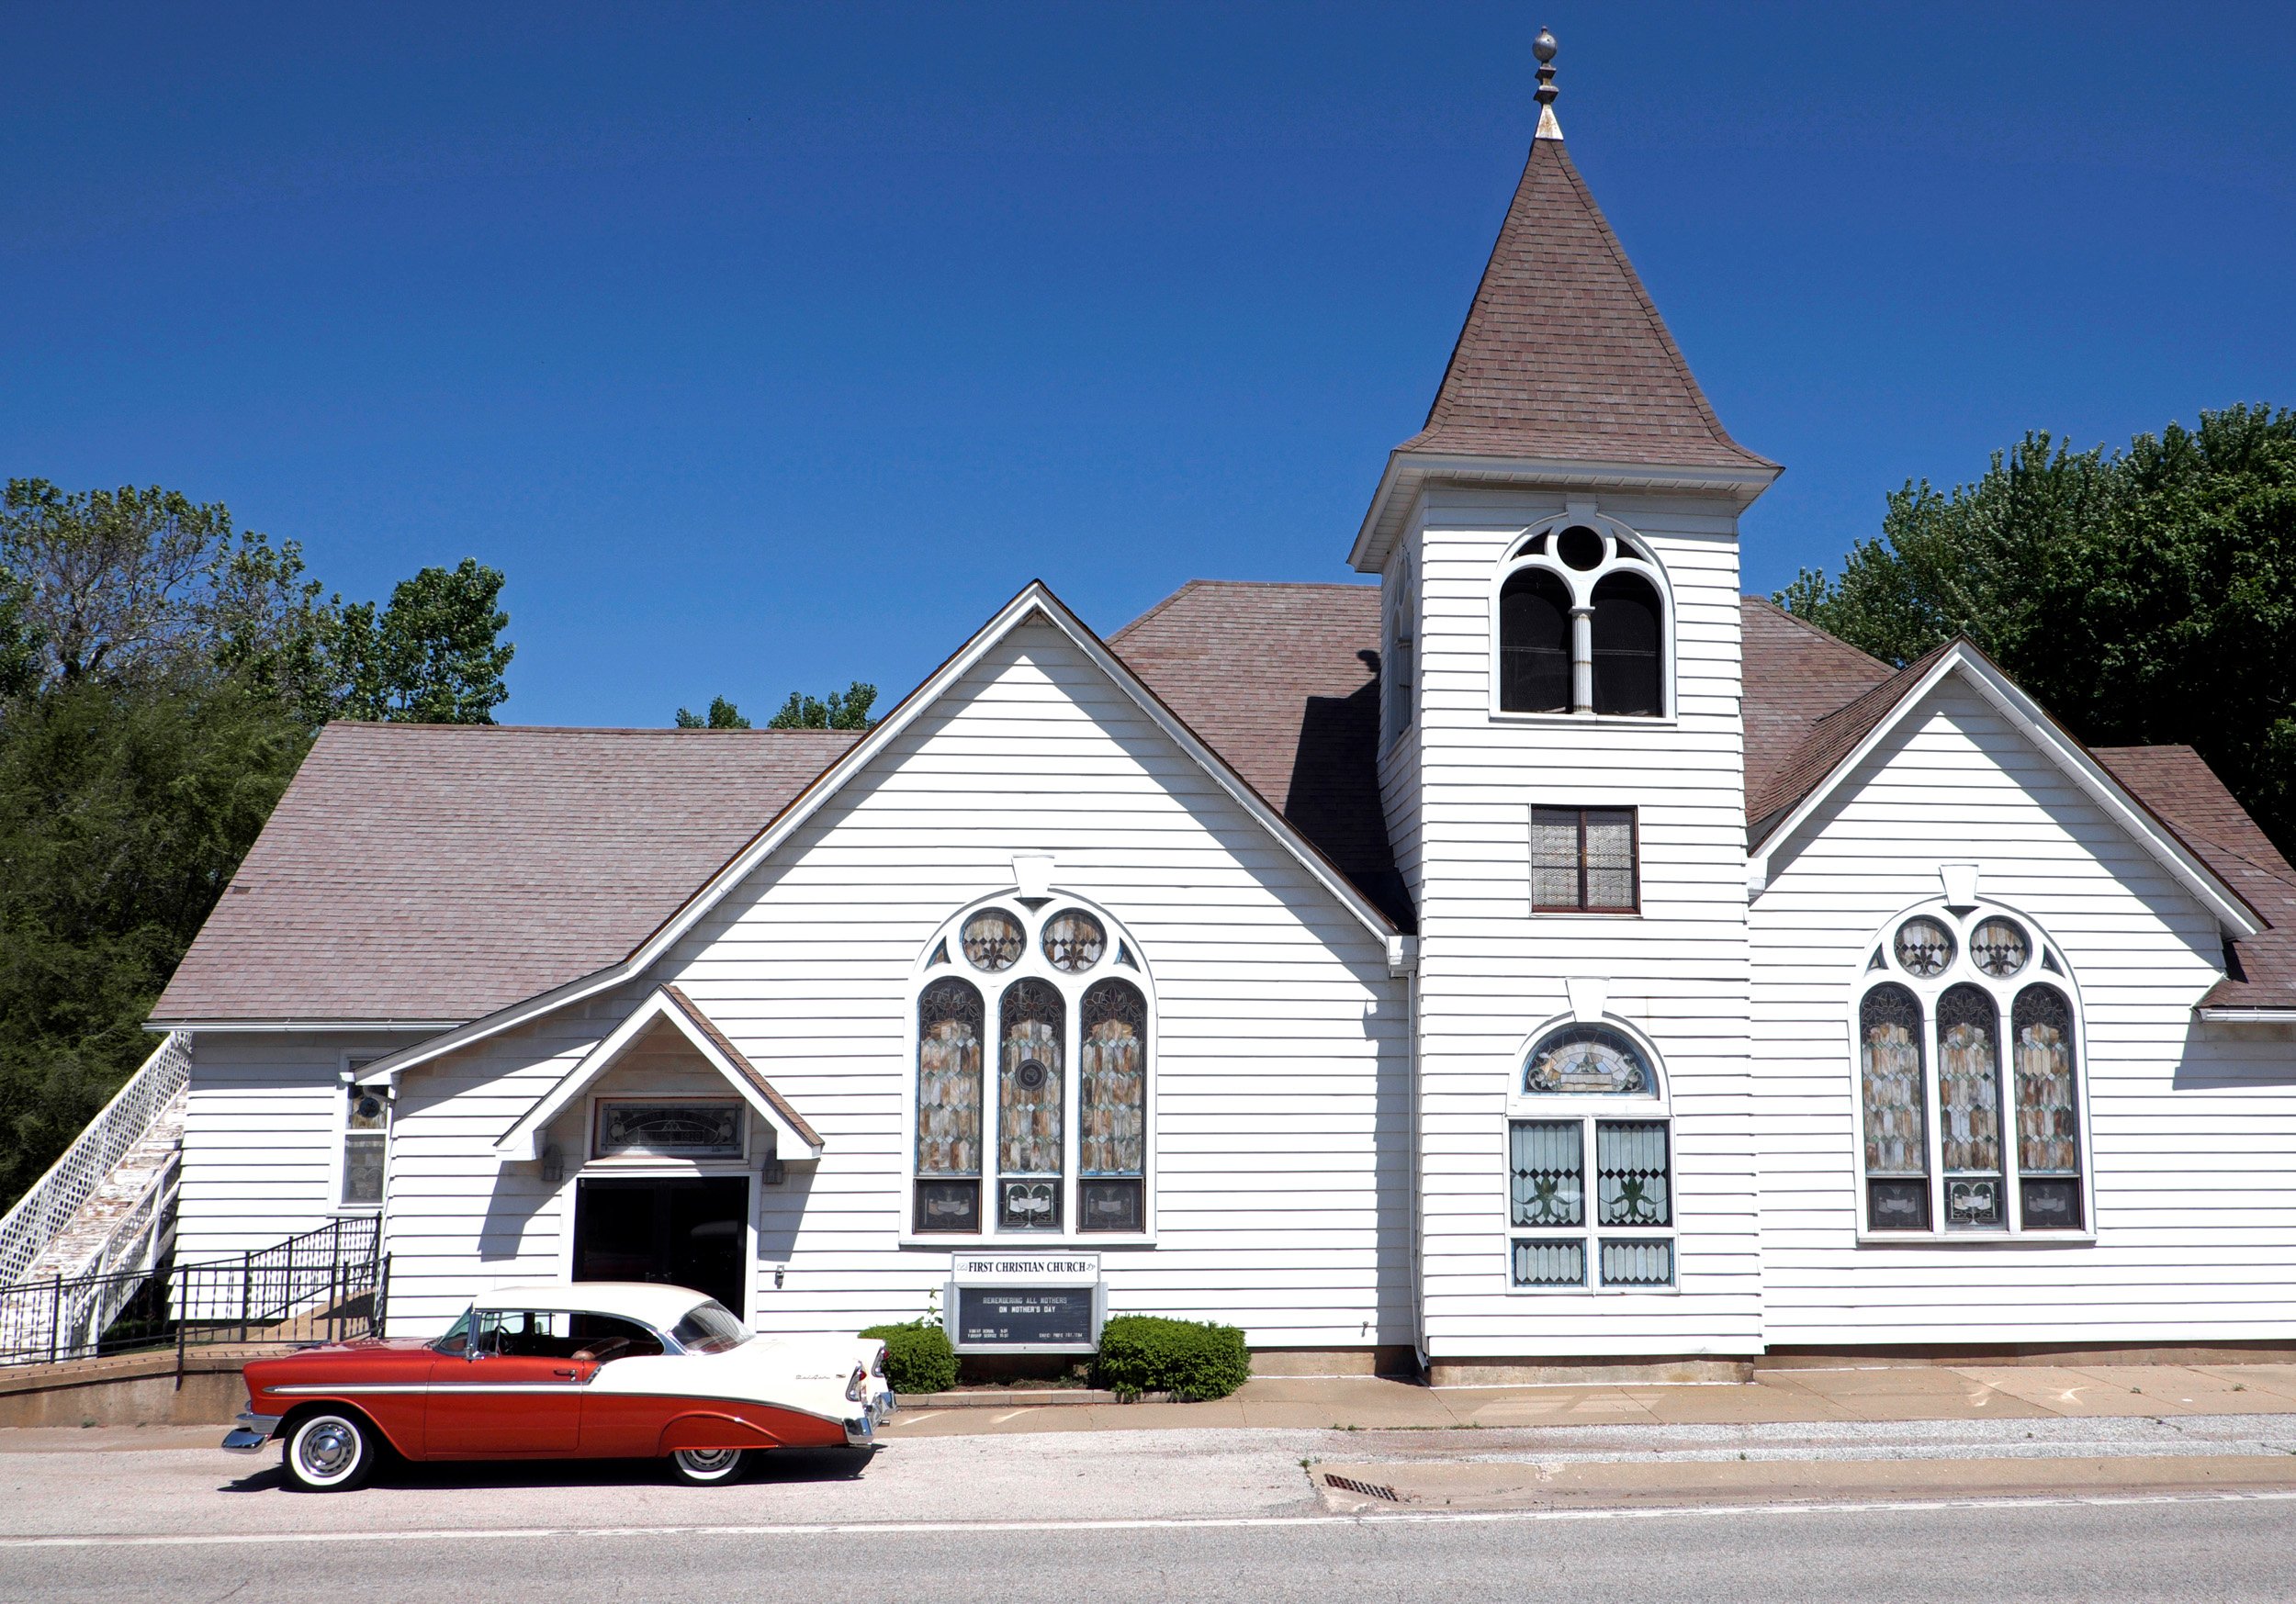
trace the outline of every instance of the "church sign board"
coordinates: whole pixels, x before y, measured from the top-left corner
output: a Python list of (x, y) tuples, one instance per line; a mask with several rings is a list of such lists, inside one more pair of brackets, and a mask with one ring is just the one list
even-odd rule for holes
[(954, 1254), (944, 1305), (944, 1324), (953, 1347), (958, 1353), (1075, 1353), (1095, 1352), (1107, 1309), (1097, 1253), (1047, 1254), (985, 1252)]

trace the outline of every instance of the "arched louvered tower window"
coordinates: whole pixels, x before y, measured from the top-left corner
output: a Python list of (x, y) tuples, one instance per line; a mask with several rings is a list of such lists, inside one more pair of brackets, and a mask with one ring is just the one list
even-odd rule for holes
[(1660, 718), (1671, 712), (1670, 611), (1662, 571), (1640, 540), (1613, 520), (1572, 518), (1533, 530), (1514, 545), (1501, 573), (1494, 616), (1496, 709), (1507, 713), (1570, 713), (1624, 718)]

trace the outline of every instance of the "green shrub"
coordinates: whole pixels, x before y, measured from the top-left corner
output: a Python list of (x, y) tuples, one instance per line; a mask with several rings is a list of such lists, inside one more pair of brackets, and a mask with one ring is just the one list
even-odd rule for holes
[(881, 1340), (886, 1347), (886, 1382), (898, 1394), (930, 1394), (948, 1390), (955, 1385), (958, 1373), (957, 1360), (946, 1333), (940, 1325), (917, 1321), (873, 1327), (860, 1333), (862, 1338)]
[(1106, 1320), (1095, 1366), (1096, 1384), (1125, 1396), (1164, 1391), (1185, 1402), (1225, 1397), (1250, 1377), (1250, 1361), (1243, 1331), (1235, 1327), (1146, 1316), (1117, 1316)]

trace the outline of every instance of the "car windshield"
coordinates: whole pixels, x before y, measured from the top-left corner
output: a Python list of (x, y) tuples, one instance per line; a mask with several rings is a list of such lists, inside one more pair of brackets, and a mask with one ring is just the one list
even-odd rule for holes
[(749, 1340), (751, 1334), (743, 1324), (717, 1301), (710, 1300), (694, 1307), (677, 1324), (670, 1335), (687, 1352), (711, 1353), (727, 1351)]
[(438, 1352), (458, 1353), (464, 1352), (467, 1339), (472, 1311), (467, 1308), (446, 1333), (435, 1340), (433, 1345)]

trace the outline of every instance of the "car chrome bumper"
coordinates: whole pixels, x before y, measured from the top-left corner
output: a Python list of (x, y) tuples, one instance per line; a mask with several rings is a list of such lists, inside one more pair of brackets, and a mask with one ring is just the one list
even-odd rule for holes
[(282, 1417), (265, 1416), (242, 1411), (237, 1418), (237, 1425), (222, 1441), (221, 1447), (227, 1451), (243, 1453), (258, 1453), (271, 1441)]
[(889, 1389), (869, 1401), (861, 1416), (843, 1421), (848, 1445), (857, 1447), (871, 1446), (873, 1442), (877, 1427), (899, 1408), (896, 1396)]

